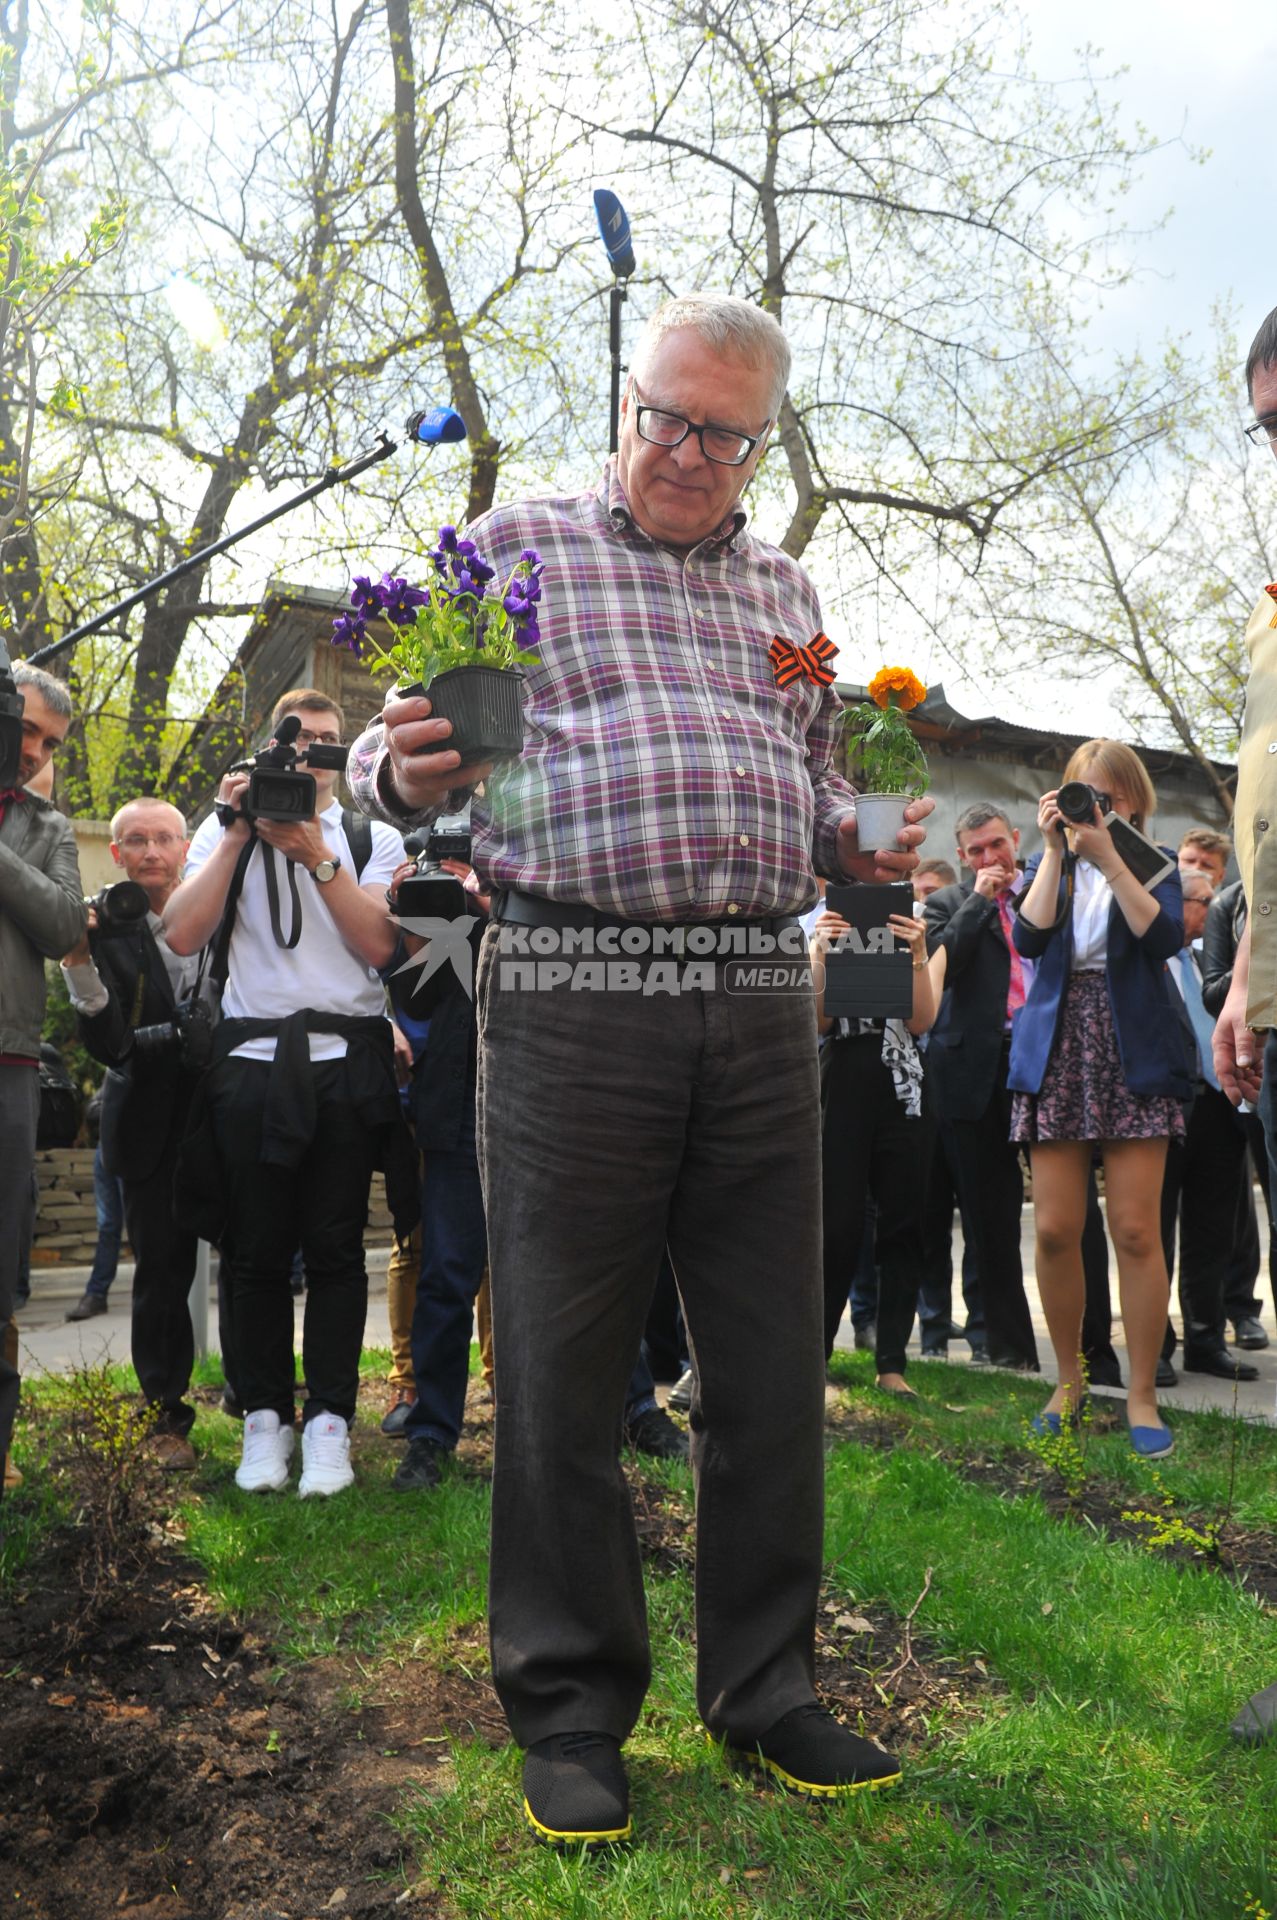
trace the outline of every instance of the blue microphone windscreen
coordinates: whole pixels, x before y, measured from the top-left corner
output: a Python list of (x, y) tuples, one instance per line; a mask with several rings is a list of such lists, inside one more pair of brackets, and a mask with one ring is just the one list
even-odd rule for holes
[(593, 196), (599, 230), (612, 267), (618, 277), (627, 277), (634, 273), (636, 264), (631, 241), (630, 224), (618, 197), (609, 189), (595, 189)]
[(451, 443), (464, 440), (467, 436), (467, 428), (461, 416), (454, 408), (444, 406), (431, 409), (412, 414), (407, 423), (407, 432), (413, 440), (426, 444)]

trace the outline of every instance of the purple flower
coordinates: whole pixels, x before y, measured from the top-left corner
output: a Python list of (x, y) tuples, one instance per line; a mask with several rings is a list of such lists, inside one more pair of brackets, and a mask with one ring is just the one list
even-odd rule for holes
[(417, 608), (430, 602), (428, 593), (411, 586), (406, 579), (383, 575), (380, 594), (380, 604), (385, 617), (396, 626), (412, 625)]
[(448, 552), (455, 551), (458, 543), (458, 538), (455, 526), (445, 525), (439, 529), (438, 540), (439, 549)]
[(353, 581), (350, 598), (351, 604), (361, 615), (374, 615), (381, 610), (382, 600), (380, 589), (372, 584), (369, 576), (356, 576)]
[(360, 613), (347, 611), (334, 619), (331, 644), (348, 649), (358, 657), (362, 654), (362, 644), (366, 631), (366, 622)]
[(542, 569), (544, 564), (538, 551), (531, 548), (525, 548), (520, 552), (518, 565), (526, 565), (535, 569), (539, 573)]

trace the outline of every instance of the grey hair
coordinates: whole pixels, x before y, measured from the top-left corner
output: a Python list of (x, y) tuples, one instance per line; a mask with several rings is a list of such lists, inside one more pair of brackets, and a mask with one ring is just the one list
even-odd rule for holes
[(33, 686), (52, 714), (70, 719), (73, 712), (71, 691), (67, 684), (39, 667), (16, 663), (13, 670), (13, 676), (16, 687)]
[(785, 396), (792, 363), (791, 348), (777, 320), (765, 310), (737, 296), (698, 292), (674, 297), (663, 302), (647, 320), (633, 353), (632, 374), (637, 379), (644, 375), (661, 341), (669, 333), (688, 327), (718, 353), (740, 359), (752, 368), (770, 367), (773, 377), (768, 416), (775, 421)]
[[(1208, 875), (1198, 870), (1184, 870), (1180, 875), (1182, 891), (1185, 898), (1194, 898), (1199, 897), (1196, 890), (1200, 885), (1206, 888), (1204, 897), (1208, 901), (1214, 897), (1215, 889)], [(1190, 894), (1190, 888), (1195, 889)]]
[(1011, 822), (1005, 809), (992, 802), (976, 802), (968, 806), (958, 818), (955, 824), (955, 837), (965, 832), (976, 831), (997, 819), (1011, 829)]
[(1248, 397), (1253, 400), (1253, 385), (1255, 373), (1261, 368), (1267, 368), (1277, 364), (1277, 309), (1273, 309), (1264, 319), (1251, 345), (1245, 365), (1245, 374)]

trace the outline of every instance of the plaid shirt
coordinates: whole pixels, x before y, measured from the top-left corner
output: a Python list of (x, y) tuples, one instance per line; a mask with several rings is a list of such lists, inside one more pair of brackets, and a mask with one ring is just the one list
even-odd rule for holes
[[(467, 532), (504, 579), (524, 547), (536, 547), (545, 561), (538, 664), (527, 668), (524, 753), (497, 768), (472, 810), (473, 864), (485, 881), (643, 921), (673, 923), (801, 911), (817, 896), (812, 866), (837, 879), (836, 829), (855, 804), (853, 790), (830, 769), (842, 707), (834, 693), (801, 678), (779, 691), (769, 648), (776, 634), (805, 646), (821, 627), (818, 598), (798, 563), (744, 531), (746, 515), (739, 506), (718, 533), (684, 554), (654, 542), (635, 526), (612, 461), (597, 492), (534, 499), (482, 515)], [(430, 819), (396, 805), (380, 719), (354, 743), (349, 781), (359, 807), (401, 826)]]

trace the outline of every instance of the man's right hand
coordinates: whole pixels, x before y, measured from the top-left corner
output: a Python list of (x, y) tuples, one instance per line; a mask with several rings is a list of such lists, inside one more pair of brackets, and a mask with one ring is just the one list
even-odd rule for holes
[(1015, 869), (994, 864), (980, 868), (975, 876), (974, 891), (982, 897), (991, 900), (1011, 884), (1015, 876)]
[(86, 929), (80, 940), (62, 959), (61, 964), (67, 967), (73, 967), (88, 964), (92, 959), (92, 955), (89, 936), (98, 929), (98, 916), (95, 908), (91, 907), (88, 909)]
[(453, 789), (473, 786), (491, 774), (493, 762), (461, 766), (460, 755), (447, 744), (452, 732), (452, 723), (444, 718), (431, 718), (431, 703), (423, 695), (406, 698), (391, 696), (386, 699), (383, 716), (393, 789), (407, 812), (417, 813), (439, 808)]
[(230, 826), (224, 829), (227, 836), (242, 843), (248, 839), (250, 831), (250, 823), (242, 817), (243, 802), (249, 786), (251, 775), (245, 771), (225, 774), (220, 784), (217, 795), (217, 802), (230, 806), (240, 817)]

